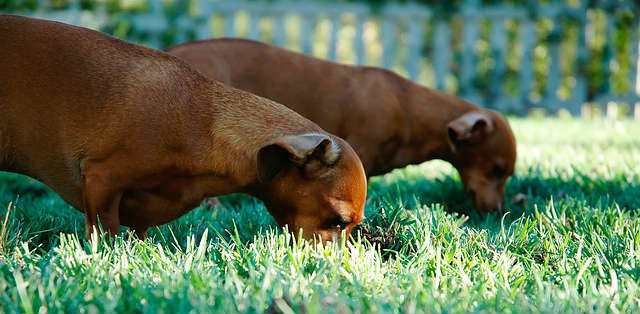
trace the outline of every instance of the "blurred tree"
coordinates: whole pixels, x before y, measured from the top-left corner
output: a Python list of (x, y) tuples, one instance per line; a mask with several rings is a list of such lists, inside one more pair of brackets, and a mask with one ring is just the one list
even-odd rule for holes
[[(559, 71), (561, 76), (557, 93), (563, 99), (567, 99), (576, 83), (575, 74), (579, 73), (586, 78), (588, 99), (600, 94), (612, 92), (616, 93), (632, 90), (629, 78), (635, 69), (635, 61), (630, 53), (633, 33), (632, 25), (638, 20), (638, 12), (620, 9), (618, 4), (630, 2), (623, 0), (454, 0), (447, 1), (433, 0), (244, 0), (266, 2), (311, 1), (331, 4), (353, 2), (370, 4), (374, 13), (380, 11), (386, 4), (415, 2), (423, 4), (435, 13), (435, 17), (446, 20), (450, 27), (451, 71), (456, 75), (460, 75), (464, 48), (461, 41), (464, 33), (463, 18), (460, 13), (464, 5), (471, 1), (481, 6), (511, 6), (526, 8), (535, 24), (535, 44), (532, 51), (534, 86), (530, 96), (539, 100), (550, 92), (545, 90), (553, 48), (559, 45), (560, 49)], [(106, 4), (108, 22), (101, 30), (121, 38), (140, 43), (148, 43), (148, 34), (136, 28), (126, 13), (135, 13), (147, 10), (149, 1), (161, 1), (168, 27), (162, 31), (162, 46), (174, 45), (178, 40), (176, 34), (178, 18), (194, 12), (193, 0), (0, 0), (0, 13), (30, 14), (35, 11), (59, 10), (67, 8), (72, 3), (79, 3), (82, 10), (93, 10), (100, 3)], [(491, 97), (491, 80), (496, 62), (491, 37), (491, 19), (481, 18), (478, 25), (477, 42), (474, 48), (476, 57), (473, 85), (486, 99)], [(505, 93), (515, 97), (519, 90), (522, 53), (520, 45), (521, 39), (521, 21), (517, 19), (506, 19), (504, 28), (507, 33), (506, 67), (503, 79)], [(560, 3), (577, 8), (584, 6), (588, 8), (582, 17), (568, 15), (551, 20), (538, 14), (540, 5)], [(424, 21), (425, 28), (423, 46), (420, 53), (429, 59), (433, 49), (433, 20)], [(452, 77), (447, 91), (456, 93), (460, 91), (456, 78)], [(578, 52), (578, 40), (586, 34), (586, 49)], [(585, 34), (578, 31), (582, 19), (586, 20), (587, 26)], [(182, 40), (195, 38), (196, 33), (192, 32)], [(586, 59), (576, 60), (585, 55)]]

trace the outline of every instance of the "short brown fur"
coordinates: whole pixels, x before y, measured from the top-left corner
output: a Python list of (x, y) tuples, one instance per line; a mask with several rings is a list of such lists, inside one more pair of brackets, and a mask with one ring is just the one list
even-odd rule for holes
[[(346, 142), (325, 132), (317, 125), (279, 104), (206, 78), (175, 57), (162, 52), (127, 43), (94, 31), (59, 23), (14, 16), (0, 15), (0, 154), (0, 170), (16, 172), (36, 178), (50, 187), (75, 208), (85, 212), (88, 233), (100, 222), (105, 230), (115, 234), (121, 225), (132, 227), (139, 236), (145, 236), (148, 227), (163, 224), (179, 217), (200, 203), (203, 198), (242, 191), (261, 198), (279, 223), (294, 229), (303, 228), (306, 236), (321, 235), (327, 240), (344, 230), (348, 232), (361, 220), (366, 193), (366, 178), (359, 158)], [(288, 155), (287, 150), (298, 152), (298, 159)], [(268, 177), (258, 178), (258, 172), (270, 173)], [(337, 216), (344, 223), (332, 226)]]
[[(478, 208), (485, 211), (503, 209), (506, 179), (514, 172), (516, 156), (516, 142), (508, 123), (499, 113), (485, 109), (458, 98), (416, 84), (389, 71), (377, 68), (342, 65), (310, 57), (258, 42), (239, 39), (219, 39), (186, 43), (169, 48), (168, 52), (181, 58), (209, 77), (218, 79), (233, 86), (279, 102), (285, 105), (350, 143), (359, 155), (369, 176), (383, 174), (393, 169), (434, 159), (449, 161), (459, 171), (466, 190)], [(455, 132), (475, 132), (474, 136), (467, 139), (456, 138)]]

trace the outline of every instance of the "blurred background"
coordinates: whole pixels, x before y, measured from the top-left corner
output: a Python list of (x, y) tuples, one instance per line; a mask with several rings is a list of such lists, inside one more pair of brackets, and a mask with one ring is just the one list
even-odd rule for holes
[(340, 1), (336, 0), (105, 0), (0, 0), (0, 12), (50, 19), (100, 30), (122, 39), (160, 49), (189, 40), (223, 37), (244, 37), (263, 41), (307, 54), (344, 63), (385, 67), (424, 85), (446, 91), (487, 107), (497, 109), (508, 114), (607, 116), (613, 118), (633, 116), (640, 120), (640, 68), (638, 60), (640, 3), (630, 0), (603, 1), (573, 0), (552, 1), (536, 0), (458, 0), (446, 1), (424, 0), (417, 1), (383, 0)]

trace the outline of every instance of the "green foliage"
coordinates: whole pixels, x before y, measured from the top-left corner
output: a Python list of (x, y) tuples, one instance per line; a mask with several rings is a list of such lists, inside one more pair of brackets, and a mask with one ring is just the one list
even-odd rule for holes
[[(601, 94), (623, 94), (633, 91), (630, 78), (635, 69), (631, 46), (634, 40), (633, 24), (637, 25), (637, 18), (631, 10), (597, 1), (583, 2), (579, 0), (566, 1), (567, 6), (577, 8), (584, 4), (588, 9), (583, 16), (562, 13), (554, 20), (538, 15), (540, 5), (551, 4), (551, 1), (499, 0), (479, 0), (475, 2), (478, 6), (509, 5), (526, 8), (531, 18), (535, 20), (535, 42), (532, 54), (535, 80), (530, 95), (520, 101), (536, 103), (549, 95), (558, 95), (562, 101), (570, 98), (579, 78), (576, 74), (585, 77), (587, 85), (587, 100), (591, 101)], [(496, 97), (493, 79), (497, 61), (494, 55), (497, 48), (492, 45), (490, 27), (492, 23), (505, 23), (507, 42), (505, 59), (506, 71), (500, 79), (505, 94), (517, 99), (522, 85), (519, 77), (523, 55), (520, 32), (521, 21), (517, 19), (496, 20), (480, 19), (478, 23), (478, 40), (473, 48), (475, 53), (476, 67), (473, 83), (474, 90), (484, 99), (490, 101)], [(102, 30), (117, 37), (137, 43), (147, 44), (151, 34), (134, 26), (131, 21), (131, 15), (148, 10), (148, 0), (105, 0), (108, 22)], [(474, 2), (470, 0), (441, 1), (421, 0), (437, 17), (447, 19), (451, 28), (452, 63), (450, 69), (453, 74), (459, 74), (462, 67), (462, 57), (467, 48), (461, 42), (465, 29), (461, 26), (464, 18), (460, 13), (463, 5)], [(33, 0), (0, 0), (0, 12), (28, 14), (37, 10), (41, 12), (68, 8), (72, 3), (79, 3), (83, 10), (95, 10), (100, 2), (89, 0), (45, 0), (40, 2)], [(163, 4), (167, 27), (160, 35), (160, 46), (167, 47), (178, 43), (177, 29), (178, 17), (194, 13), (194, 1), (158, 0)], [(428, 20), (424, 22), (426, 39), (422, 51), (425, 63), (423, 78), (418, 82), (433, 87), (433, 34), (434, 20)], [(559, 51), (560, 81), (557, 90), (547, 90), (547, 82), (553, 51)], [(584, 34), (579, 31), (579, 19), (584, 19), (588, 24), (586, 28), (586, 46), (578, 52), (578, 38)], [(409, 2), (405, 0), (355, 0), (351, 2), (368, 2), (374, 8), (373, 12), (391, 2)], [(456, 94), (460, 92), (458, 78), (448, 75), (445, 91)], [(404, 59), (408, 53), (406, 45), (399, 43), (397, 59)], [(291, 34), (300, 30), (300, 24), (288, 22), (287, 33)], [(240, 19), (236, 26), (245, 32), (237, 36), (246, 36), (247, 21)], [(195, 30), (187, 30), (186, 40), (195, 39)], [(403, 65), (392, 69), (402, 74), (406, 74), (407, 69)], [(366, 54), (371, 56), (375, 49), (371, 43), (367, 48)], [(612, 20), (612, 31), (608, 33), (606, 27), (607, 20)], [(355, 56), (348, 56), (343, 62), (352, 62)], [(350, 2), (333, 0), (316, 0), (320, 2)], [(273, 38), (273, 33), (265, 32), (264, 38)], [(369, 65), (380, 66), (379, 56), (377, 62)], [(220, 35), (219, 24), (216, 34)], [(397, 37), (402, 38), (403, 34), (399, 33)], [(315, 38), (318, 43), (322, 38)]]
[(14, 203), (7, 220), (5, 236), (0, 239), (0, 313), (37, 312), (181, 313), (192, 312), (450, 312), (634, 312), (638, 310), (640, 270), (640, 180), (639, 123), (631, 121), (512, 119), (519, 144), (517, 174), (508, 182), (508, 202), (519, 194), (520, 203), (509, 203), (507, 215), (478, 214), (463, 195), (455, 169), (440, 161), (411, 166), (371, 180), (365, 219), (349, 241), (323, 247), (296, 240), (278, 228), (260, 201), (238, 194), (221, 198), (222, 205), (212, 208), (202, 206), (171, 224), (150, 230), (152, 238), (141, 242), (124, 232), (113, 240), (97, 237), (90, 241), (84, 239), (84, 218), (41, 184), (17, 175), (3, 173), (0, 179), (0, 218), (3, 222), (10, 202)]
[(35, 11), (38, 7), (38, 0), (0, 0), (0, 10), (8, 12), (20, 13), (23, 12), (30, 12)]

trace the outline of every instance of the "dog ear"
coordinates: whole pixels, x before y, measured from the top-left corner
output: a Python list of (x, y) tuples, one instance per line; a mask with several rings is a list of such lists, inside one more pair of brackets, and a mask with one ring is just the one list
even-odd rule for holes
[(494, 125), (490, 117), (480, 112), (470, 112), (463, 115), (451, 122), (447, 126), (448, 136), (451, 144), (455, 145), (459, 143), (476, 143), (480, 141), (493, 131)]
[(277, 140), (273, 143), (264, 147), (259, 150), (257, 158), (259, 180), (263, 182), (271, 181), (278, 173), (289, 165), (293, 165), (299, 167), (307, 177), (315, 177), (320, 175), (331, 167), (337, 161), (340, 156), (340, 150), (337, 144), (328, 135), (311, 133), (313, 134), (293, 135), (285, 136)]

